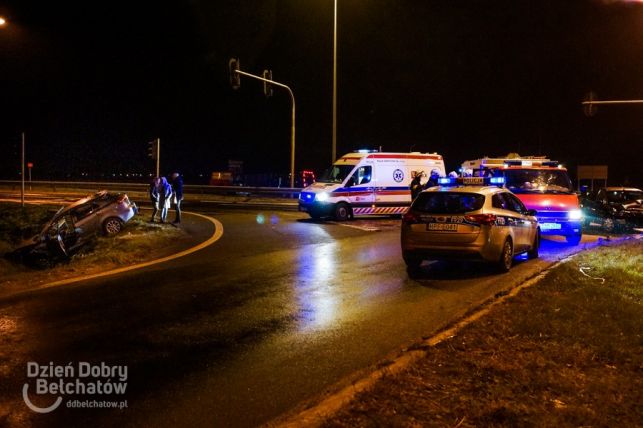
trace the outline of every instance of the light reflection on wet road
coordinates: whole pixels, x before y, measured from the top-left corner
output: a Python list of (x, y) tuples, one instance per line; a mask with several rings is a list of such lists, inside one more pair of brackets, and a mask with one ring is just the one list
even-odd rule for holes
[[(219, 212), (214, 215), (224, 224), (225, 235), (213, 246), (185, 259), (180, 259), (161, 266), (72, 287), (62, 287), (0, 304), (0, 321), (10, 315), (23, 330), (23, 335), (11, 344), (16, 355), (40, 361), (113, 361), (130, 366), (132, 377), (129, 393), (130, 408), (125, 412), (100, 413), (63, 411), (40, 421), (78, 425), (91, 422), (95, 426), (133, 425), (254, 426), (265, 422), (359, 370), (379, 362), (389, 354), (438, 329), (500, 291), (517, 284), (558, 259), (578, 250), (556, 239), (542, 239), (541, 260), (518, 260), (509, 274), (497, 275), (492, 269), (437, 263), (425, 268), (425, 275), (418, 279), (409, 279), (399, 252), (399, 219), (374, 219), (354, 221), (347, 225), (312, 221), (296, 213)], [(11, 388), (21, 387), (24, 362), (17, 362)], [(595, 246), (599, 238), (591, 237), (582, 245)]]

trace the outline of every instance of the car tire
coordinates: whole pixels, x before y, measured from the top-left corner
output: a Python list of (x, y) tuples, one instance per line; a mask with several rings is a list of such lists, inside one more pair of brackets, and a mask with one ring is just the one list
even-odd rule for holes
[(511, 239), (507, 238), (502, 247), (500, 258), (497, 265), (500, 272), (504, 273), (510, 271), (513, 261), (513, 245)]
[(337, 221), (345, 221), (352, 217), (352, 212), (348, 204), (344, 203), (345, 202), (341, 202), (336, 204), (334, 212), (334, 216)]
[(108, 217), (103, 223), (103, 229), (104, 235), (109, 236), (113, 236), (117, 234), (122, 230), (123, 226), (123, 222), (120, 218), (116, 217)]
[(403, 259), (406, 265), (409, 269), (418, 269), (421, 264), (423, 260), (419, 257), (415, 255), (409, 254), (403, 254)]
[(575, 245), (574, 246), (579, 244), (582, 238), (582, 233), (573, 233), (575, 234), (567, 235), (565, 236), (566, 242), (571, 245)]
[(540, 232), (541, 231), (537, 230), (534, 240), (532, 248), (527, 253), (527, 258), (530, 259), (535, 259), (539, 257), (540, 236)]
[(615, 233), (616, 231), (616, 223), (613, 219), (609, 218), (606, 218), (603, 222), (603, 227), (606, 232), (611, 233)]

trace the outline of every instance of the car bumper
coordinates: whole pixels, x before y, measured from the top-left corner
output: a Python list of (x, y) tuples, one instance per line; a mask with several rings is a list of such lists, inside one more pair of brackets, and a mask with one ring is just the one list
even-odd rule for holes
[(439, 242), (427, 240), (420, 236), (416, 236), (412, 233), (408, 233), (403, 229), (408, 226), (403, 226), (401, 242), (402, 252), (407, 256), (416, 257), (429, 260), (478, 260), (492, 262), (499, 260), (506, 237), (506, 235), (499, 229), (490, 229), (486, 227), (482, 227), (479, 234), (472, 240), (468, 242)]
[(334, 205), (333, 203), (323, 203), (317, 202), (309, 203), (305, 203), (300, 200), (299, 202), (298, 209), (301, 212), (306, 212), (312, 216), (326, 216), (331, 215), (333, 211)]
[(554, 219), (544, 218), (538, 217), (538, 219), (541, 235), (563, 235), (565, 236), (579, 234), (582, 232), (581, 220), (573, 221)]

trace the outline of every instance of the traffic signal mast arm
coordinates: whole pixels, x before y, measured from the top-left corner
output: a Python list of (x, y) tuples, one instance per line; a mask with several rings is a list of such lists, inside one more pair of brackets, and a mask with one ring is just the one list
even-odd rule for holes
[(611, 104), (643, 104), (643, 100), (609, 100), (599, 101), (595, 100), (597, 101), (584, 101), (583, 100), (582, 105), (590, 105)]
[(232, 59), (230, 73), (234, 73), (256, 79), (284, 89), (287, 91), (291, 99), (292, 106), (291, 119), (292, 123), (291, 128), (291, 148), (290, 171), (290, 187), (294, 189), (295, 167), (295, 118), (296, 112), (294, 95), (291, 89), (287, 85), (249, 73), (242, 71), (238, 68), (239, 61), (235, 59), (235, 64), (232, 64)]

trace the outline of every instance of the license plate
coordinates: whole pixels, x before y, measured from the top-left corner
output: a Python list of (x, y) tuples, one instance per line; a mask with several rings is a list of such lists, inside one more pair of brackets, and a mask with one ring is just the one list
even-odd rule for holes
[(560, 230), (561, 228), (561, 224), (557, 223), (540, 223), (540, 226), (541, 230)]
[(458, 228), (458, 224), (436, 223), (428, 223), (427, 226), (427, 231), (440, 231), (453, 232), (457, 232)]

